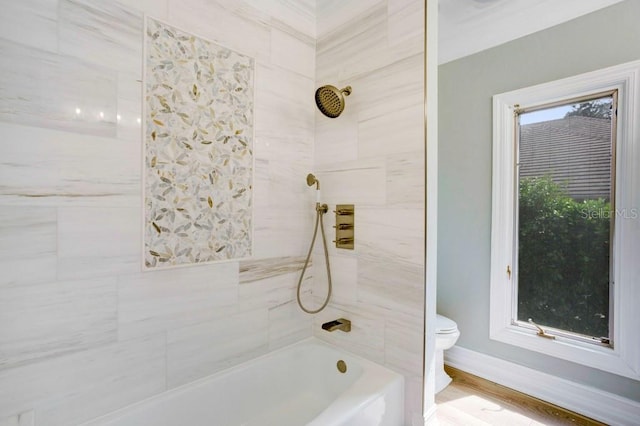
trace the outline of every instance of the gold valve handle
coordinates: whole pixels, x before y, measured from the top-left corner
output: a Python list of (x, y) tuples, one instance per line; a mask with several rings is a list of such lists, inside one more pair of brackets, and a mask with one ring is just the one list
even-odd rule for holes
[(345, 230), (352, 229), (354, 228), (353, 224), (341, 223), (343, 224), (338, 224), (334, 226), (333, 227), (340, 230)]
[(353, 238), (348, 238), (344, 237), (346, 238), (338, 238), (337, 240), (333, 240), (334, 243), (341, 244), (352, 244), (354, 240)]

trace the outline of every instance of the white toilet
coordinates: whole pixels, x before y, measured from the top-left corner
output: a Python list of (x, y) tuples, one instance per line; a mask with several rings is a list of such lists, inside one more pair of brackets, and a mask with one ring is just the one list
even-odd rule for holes
[(443, 390), (452, 380), (444, 370), (444, 351), (452, 347), (456, 342), (460, 335), (457, 325), (454, 321), (444, 316), (437, 314), (436, 317), (436, 336), (435, 345), (436, 357), (435, 374), (436, 376), (435, 391), (437, 393)]

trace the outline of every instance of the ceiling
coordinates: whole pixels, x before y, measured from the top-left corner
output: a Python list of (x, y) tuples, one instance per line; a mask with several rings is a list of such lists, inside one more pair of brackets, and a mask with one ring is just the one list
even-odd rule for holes
[(439, 0), (439, 65), (486, 49), (487, 49), (570, 20), (580, 16), (622, 1), (623, 0)]

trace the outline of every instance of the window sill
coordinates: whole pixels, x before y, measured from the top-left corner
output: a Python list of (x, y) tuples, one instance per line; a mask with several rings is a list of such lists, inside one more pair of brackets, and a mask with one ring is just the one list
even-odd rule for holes
[(619, 350), (591, 343), (578, 341), (557, 335), (555, 339), (548, 339), (537, 335), (535, 331), (513, 325), (508, 325), (491, 331), (490, 339), (561, 359), (634, 379), (640, 379), (640, 373), (625, 361)]

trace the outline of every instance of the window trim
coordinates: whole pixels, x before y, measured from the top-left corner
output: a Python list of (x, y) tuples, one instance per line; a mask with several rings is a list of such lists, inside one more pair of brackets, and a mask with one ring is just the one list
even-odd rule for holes
[(614, 231), (613, 247), (616, 254), (613, 264), (613, 328), (610, 337), (615, 344), (613, 348), (558, 336), (553, 340), (538, 337), (536, 328), (512, 323), (513, 282), (507, 270), (507, 264), (512, 269), (514, 241), (516, 163), (514, 108), (522, 108), (551, 103), (616, 89), (618, 90), (618, 118), (616, 138), (615, 168), (617, 175), (615, 190), (616, 208), (637, 213), (640, 204), (640, 170), (634, 170), (634, 164), (640, 164), (640, 121), (635, 117), (640, 111), (640, 60), (604, 69), (493, 96), (493, 166), (490, 297), (490, 339), (520, 347), (634, 379), (640, 378), (640, 341), (637, 337), (640, 326), (640, 315), (634, 315), (634, 306), (640, 298), (640, 286), (634, 284), (640, 281), (640, 265), (634, 264), (634, 259), (640, 258), (640, 218), (618, 219)]

